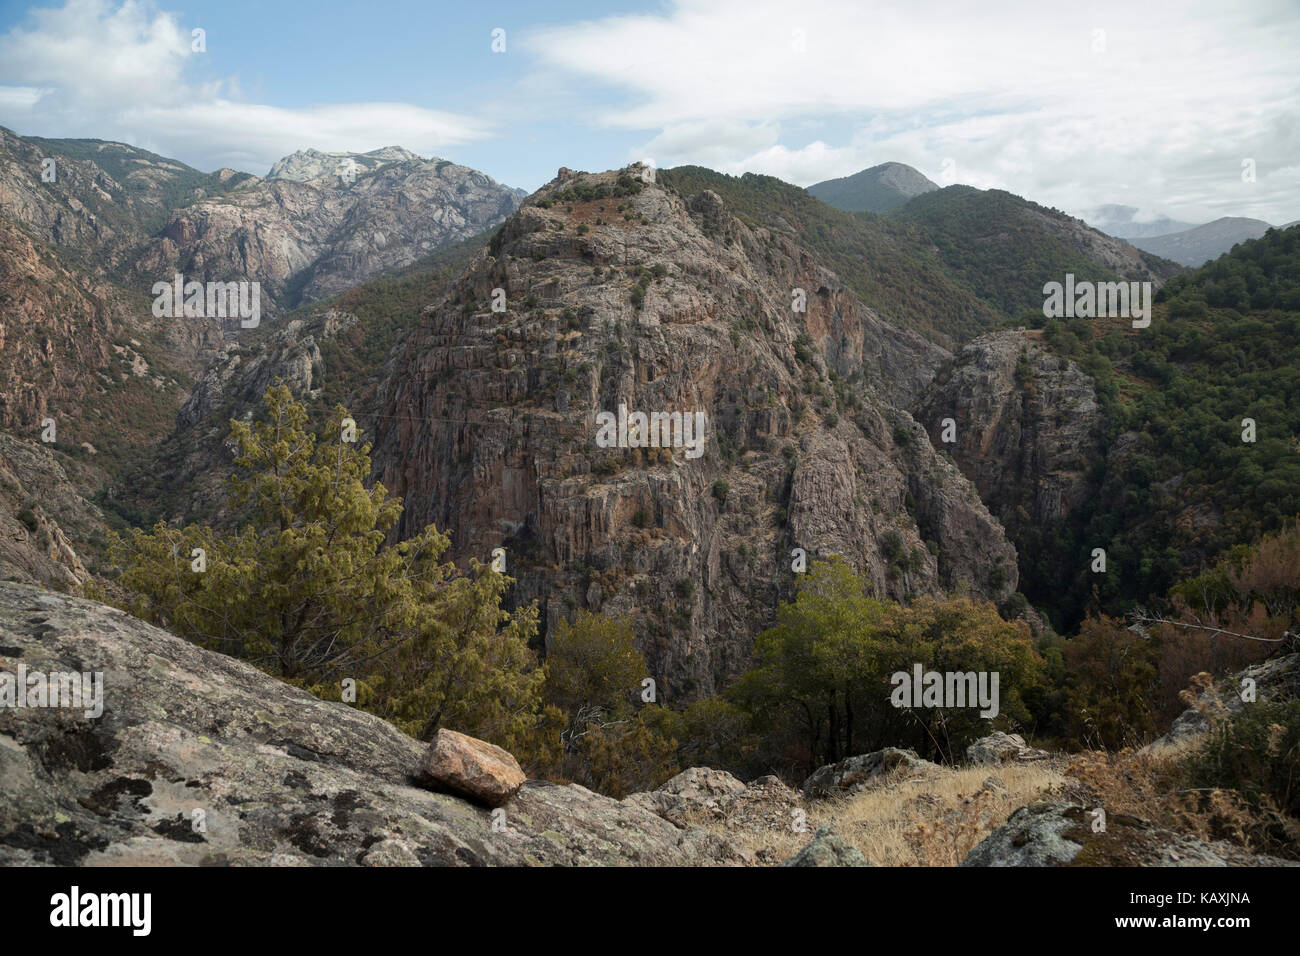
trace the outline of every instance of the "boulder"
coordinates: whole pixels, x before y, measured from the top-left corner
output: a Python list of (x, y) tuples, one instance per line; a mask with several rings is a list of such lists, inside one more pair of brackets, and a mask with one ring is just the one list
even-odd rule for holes
[(456, 794), (492, 807), (502, 806), (513, 797), (526, 780), (526, 776), (513, 756), (502, 748), (470, 736), (440, 728), (424, 754), (416, 777), (419, 782), (433, 789)]
[(795, 856), (785, 861), (782, 865), (793, 867), (864, 867), (869, 865), (861, 852), (838, 836), (831, 827), (822, 827), (817, 830), (813, 840)]
[(1020, 735), (1003, 733), (999, 731), (975, 741), (966, 748), (967, 761), (973, 764), (1001, 764), (1011, 762), (1023, 762), (1046, 759), (1052, 756), (1046, 751), (1028, 747)]
[(718, 817), (724, 815), (719, 800), (746, 790), (744, 784), (728, 772), (704, 767), (694, 767), (677, 774), (654, 791), (634, 793), (625, 798), (625, 802), (642, 808), (682, 828), (703, 817)]
[(1138, 818), (1121, 814), (1106, 815), (1103, 829), (1094, 829), (1098, 822), (1089, 808), (1071, 803), (1038, 802), (1016, 810), (1005, 823), (972, 849), (960, 866), (966, 867), (1051, 866), (1055, 865), (1164, 867), (1169, 866), (1298, 866), (1297, 862), (1256, 855), (1224, 842), (1209, 843), (1159, 827)]
[(794, 820), (793, 810), (800, 805), (800, 794), (772, 774), (758, 778), (747, 786), (727, 772), (697, 766), (679, 774), (654, 791), (630, 794), (624, 802), (641, 807), (682, 828), (707, 820), (718, 821), (730, 830), (788, 832)]
[(723, 797), (746, 789), (746, 785), (728, 772), (704, 767), (692, 767), (676, 775), (657, 788), (658, 791), (677, 795), (689, 800), (702, 801)]
[(895, 772), (899, 775), (913, 776), (942, 770), (939, 766), (921, 758), (913, 751), (893, 747), (848, 758), (837, 763), (821, 767), (806, 779), (802, 788), (805, 796), (812, 798), (843, 797), (882, 785), (890, 774)]

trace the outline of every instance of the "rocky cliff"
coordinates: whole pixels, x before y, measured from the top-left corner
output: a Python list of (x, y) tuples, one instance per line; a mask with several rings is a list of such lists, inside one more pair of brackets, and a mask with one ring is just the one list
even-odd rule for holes
[[(1097, 400), (1095, 380), (1073, 362), (1050, 353), (1036, 331), (1012, 330), (988, 333), (967, 344), (937, 376), (915, 411), (936, 447), (947, 450), (1018, 548), (1024, 575), (1051, 578), (1056, 565), (1069, 557), (1060, 552), (1062, 528), (1079, 522), (1079, 512), (1096, 492), (1098, 466), (1103, 457), (1104, 414)], [(1032, 571), (1041, 560), (1046, 567)]]
[(63, 450), (101, 460), (124, 461), (167, 429), (197, 370), (221, 342), (220, 326), (207, 319), (159, 320), (152, 315), (147, 300), (71, 263), (63, 250), (42, 241), (15, 224), (0, 219), (0, 429), (31, 439), (41, 438), (47, 418), (55, 421), (54, 442)]
[[(770, 622), (776, 603), (793, 585), (791, 549), (844, 555), (869, 574), (877, 593), (901, 598), (919, 592), (959, 590), (1000, 600), (1016, 589), (1015, 553), (973, 489), (902, 408), (913, 400), (948, 353), (884, 322), (789, 237), (743, 224), (708, 190), (687, 197), (641, 181), (635, 168), (593, 175), (565, 171), (526, 202), (447, 295), (433, 306), (387, 369), (387, 406), (374, 423), (376, 476), (405, 500), (403, 535), (430, 523), (452, 531), (455, 558), (487, 560), (501, 546), (521, 600), (540, 599), (549, 626), (577, 605), (631, 615), (653, 672), (678, 696), (711, 691), (748, 662), (752, 635)], [(688, 456), (686, 448), (599, 447), (596, 416), (622, 406), (634, 411), (705, 415), (703, 453)]]

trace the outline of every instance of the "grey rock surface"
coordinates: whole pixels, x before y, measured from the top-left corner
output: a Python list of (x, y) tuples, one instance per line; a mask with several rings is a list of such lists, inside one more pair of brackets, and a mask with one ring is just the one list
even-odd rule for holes
[(451, 795), (430, 792), (411, 780), (426, 748), (385, 721), (342, 704), (324, 702), (231, 658), (208, 652), (110, 607), (18, 584), (0, 582), (0, 672), (101, 672), (104, 687), (102, 716), (88, 717), (82, 708), (0, 708), (0, 865), (623, 865), (702, 865), (748, 861), (724, 840), (698, 829), (681, 830), (647, 811), (573, 786), (528, 781), (510, 801), (496, 830), (489, 810)]

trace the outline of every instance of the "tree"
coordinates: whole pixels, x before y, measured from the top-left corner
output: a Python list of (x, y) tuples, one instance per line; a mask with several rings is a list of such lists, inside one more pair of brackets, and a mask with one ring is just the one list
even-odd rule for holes
[(557, 775), (619, 798), (636, 789), (652, 789), (677, 771), (675, 760), (677, 745), (671, 729), (681, 721), (668, 711), (653, 704), (636, 711), (637, 694), (648, 671), (644, 658), (636, 648), (634, 631), (628, 621), (580, 610), (572, 622), (560, 622), (546, 661), (544, 695), (549, 710), (563, 713), (562, 745)]
[(1002, 620), (993, 605), (960, 598), (922, 598), (908, 608), (867, 595), (866, 582), (838, 556), (828, 562), (815, 562), (800, 585), (795, 601), (779, 606), (776, 627), (759, 634), (755, 647), (759, 663), (732, 688), (729, 696), (752, 714), (757, 728), (768, 736), (768, 748), (777, 750), (800, 735), (803, 742), (796, 759), (807, 769), (888, 745), (913, 747), (924, 754), (951, 757), (964, 744), (989, 732), (990, 722), (980, 716), (980, 706), (920, 708), (893, 706), (891, 675), (901, 671), (911, 676), (917, 663), (927, 672), (999, 673), (997, 726), (1021, 726), (1030, 719), (1026, 698), (1041, 691), (1044, 665), (1032, 646), (1026, 624)]
[(629, 622), (579, 609), (573, 622), (561, 621), (552, 640), (545, 666), (546, 675), (545, 700), (573, 717), (584, 712), (600, 711), (616, 718), (630, 712), (634, 692), (648, 672), (644, 658), (635, 647), (635, 635)]
[(855, 709), (864, 706), (869, 695), (883, 694), (878, 652), (873, 635), (887, 605), (867, 595), (866, 581), (857, 575), (842, 557), (834, 556), (830, 561), (815, 561), (799, 584), (795, 601), (779, 605), (776, 626), (757, 635), (754, 651), (759, 663), (733, 687), (732, 698), (744, 704), (769, 733), (778, 732), (781, 725), (800, 725), (809, 767), (855, 753)]
[(206, 647), (238, 656), (283, 679), (323, 696), (338, 696), (344, 680), (356, 681), (357, 703), (425, 740), (445, 725), (509, 747), (530, 733), (539, 720), (542, 675), (527, 644), (537, 629), (535, 604), (509, 614), (500, 605), (511, 580), (473, 561), (468, 576), (441, 558), (450, 540), (431, 525), (409, 540), (387, 544), (387, 535), (401, 514), (400, 500), (389, 498), (382, 484), (367, 485), (370, 446), (350, 440), (346, 410), (337, 406), (320, 440), (307, 430), (307, 412), (281, 383), (265, 390), (263, 418), (255, 423), (231, 421), (231, 433), (238, 446), (230, 498), (243, 523), (229, 534), (205, 527), (135, 529), (127, 540), (113, 535), (109, 551), (123, 570), (119, 581), (132, 593), (126, 609)]

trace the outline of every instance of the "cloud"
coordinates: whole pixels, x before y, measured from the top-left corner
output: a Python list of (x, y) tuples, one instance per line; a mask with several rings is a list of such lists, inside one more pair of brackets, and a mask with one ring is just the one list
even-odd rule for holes
[(293, 109), (243, 102), (235, 77), (189, 80), (207, 65), (206, 53), (193, 51), (191, 30), (181, 26), (174, 15), (133, 0), (116, 5), (102, 0), (68, 0), (62, 8), (29, 11), (30, 26), (16, 27), (0, 39), (0, 82), (12, 84), (0, 86), (0, 121), (25, 133), (52, 136), (91, 136), (124, 140), (165, 155), (180, 158), (206, 169), (229, 166), (263, 174), (276, 159), (303, 148), (364, 151), (399, 144), (426, 156), (490, 136), (491, 124), (479, 118), (400, 103), (355, 103)]
[[(1222, 215), (1227, 207), (1249, 215), (1294, 217), (1293, 174), (1284, 172), (1300, 144), (1300, 76), (1292, 66), (1300, 41), (1300, 19), (1293, 4), (1272, 0), (1239, 10), (1203, 0), (1138, 4), (1108, 0), (1074, 8), (1009, 0), (980, 3), (812, 0), (797, 4), (760, 0), (678, 0), (659, 14), (617, 16), (542, 29), (523, 41), (547, 69), (621, 94), (594, 121), (602, 126), (659, 132), (630, 152), (654, 155), (660, 166), (697, 161), (729, 172), (762, 171), (805, 185), (891, 159), (912, 164), (935, 179), (949, 159), (961, 183), (1007, 189), (1075, 211), (1109, 201), (1174, 207), (1200, 215)], [(853, 128), (841, 141), (789, 131), (799, 123), (818, 118)], [(1240, 160), (1253, 155), (1263, 171), (1251, 191), (1238, 190)]]

